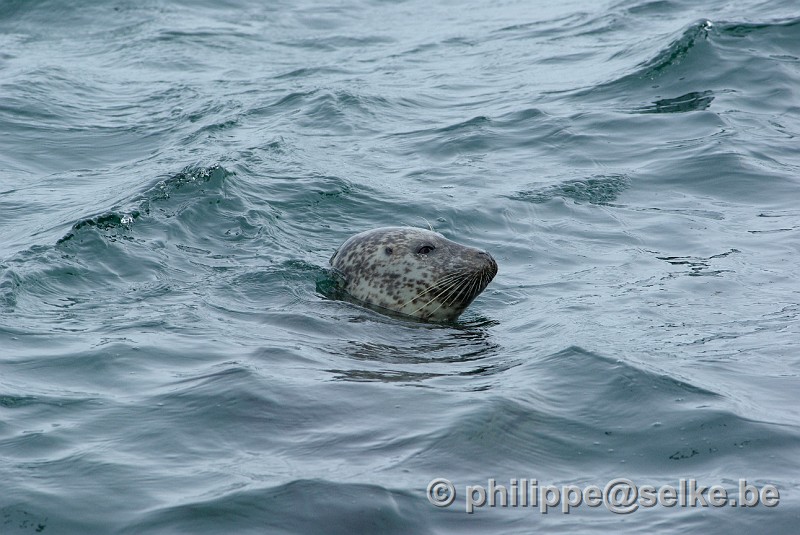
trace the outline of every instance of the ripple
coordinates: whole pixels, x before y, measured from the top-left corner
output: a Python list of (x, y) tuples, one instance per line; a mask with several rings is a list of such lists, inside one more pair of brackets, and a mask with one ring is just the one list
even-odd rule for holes
[(611, 175), (607, 176), (594, 176), (590, 178), (566, 181), (560, 184), (541, 187), (535, 189), (518, 192), (509, 199), (537, 203), (545, 203), (556, 197), (568, 198), (580, 203), (586, 202), (592, 204), (605, 204), (615, 201), (622, 192), (630, 187), (630, 179), (625, 175)]
[(674, 98), (662, 99), (653, 102), (651, 106), (642, 107), (638, 111), (641, 113), (682, 113), (694, 111), (700, 111), (708, 109), (715, 97), (712, 91), (703, 91), (701, 92), (692, 92)]
[(182, 499), (180, 504), (155, 511), (121, 532), (126, 533), (170, 533), (177, 529), (194, 533), (216, 533), (227, 528), (229, 518), (238, 518), (238, 529), (279, 533), (315, 532), (322, 525), (328, 534), (368, 533), (377, 530), (384, 534), (431, 533), (435, 532), (426, 519), (415, 513), (417, 498), (404, 493), (369, 484), (336, 482), (323, 480), (297, 480), (273, 487), (235, 489), (228, 493), (203, 500)]

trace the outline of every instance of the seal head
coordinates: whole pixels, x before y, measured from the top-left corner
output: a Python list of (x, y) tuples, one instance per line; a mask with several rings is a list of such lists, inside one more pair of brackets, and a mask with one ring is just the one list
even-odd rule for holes
[(497, 273), (497, 264), (489, 254), (481, 250), (456, 243), (433, 231), (408, 227), (386, 227), (359, 233), (343, 243), (330, 259), (330, 264), (340, 279), (340, 289), (353, 300), (379, 310), (397, 313), (429, 321), (443, 322), (454, 321), (485, 288)]

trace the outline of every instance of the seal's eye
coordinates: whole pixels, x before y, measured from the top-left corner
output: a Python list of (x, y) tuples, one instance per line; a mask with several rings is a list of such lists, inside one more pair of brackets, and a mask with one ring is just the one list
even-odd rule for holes
[(391, 247), (387, 247), (385, 248), (385, 252), (387, 255), (391, 255), (393, 253), (393, 249)]
[(435, 249), (433, 246), (429, 245), (425, 245), (421, 247), (417, 250), (417, 254), (427, 255)]

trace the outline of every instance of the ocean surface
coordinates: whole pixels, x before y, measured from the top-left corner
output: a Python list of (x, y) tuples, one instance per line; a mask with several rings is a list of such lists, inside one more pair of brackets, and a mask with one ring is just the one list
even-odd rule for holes
[[(800, 11), (792, 0), (434, 1), (343, 0), (257, 1), (3, 0), (0, 4), (0, 480), (0, 534), (279, 534), (798, 533), (800, 518)], [(431, 227), (451, 239), (489, 251), (500, 265), (497, 277), (456, 323), (436, 325), (391, 318), (327, 296), (323, 288), (331, 253), (353, 233), (386, 225)], [(640, 486), (719, 486), (737, 499), (740, 485), (756, 488), (757, 505), (643, 504), (626, 515), (587, 501), (570, 508), (521, 505), (511, 488), (605, 487), (620, 477)]]

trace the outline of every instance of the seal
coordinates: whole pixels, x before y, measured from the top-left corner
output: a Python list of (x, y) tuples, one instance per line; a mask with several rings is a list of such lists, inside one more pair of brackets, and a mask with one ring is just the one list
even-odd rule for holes
[(337, 276), (339, 289), (348, 297), (357, 302), (383, 312), (387, 311), (427, 321), (442, 322), (453, 322), (486, 287), (498, 272), (497, 262), (487, 252), (451, 241), (438, 233), (423, 229), (407, 227), (384, 227), (356, 234), (343, 243), (330, 259), (330, 264)]

